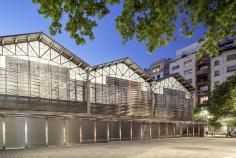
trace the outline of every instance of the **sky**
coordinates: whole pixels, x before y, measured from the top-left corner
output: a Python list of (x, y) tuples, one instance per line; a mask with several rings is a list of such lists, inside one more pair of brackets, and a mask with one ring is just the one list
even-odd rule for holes
[[(152, 62), (162, 58), (174, 58), (176, 51), (197, 41), (201, 37), (202, 37), (205, 30), (203, 27), (198, 28), (193, 36), (189, 39), (185, 38), (181, 36), (178, 36), (178, 42), (170, 42), (168, 46), (166, 46), (156, 49), (153, 54), (149, 54), (147, 49), (143, 43), (139, 43), (135, 39), (126, 43), (125, 45), (122, 45), (122, 38), (118, 31), (115, 28), (115, 19), (120, 13), (122, 9), (122, 5), (115, 5), (110, 7), (110, 14), (106, 16), (102, 20), (98, 21), (98, 26), (94, 30), (95, 40), (87, 40), (86, 44), (77, 46), (74, 40), (75, 39), (71, 39), (68, 32), (64, 31), (62, 33), (52, 37), (54, 40), (66, 48), (92, 66), (95, 65), (126, 57), (130, 58), (143, 68), (148, 68)], [(37, 10), (40, 6), (37, 4), (33, 4), (31, 0), (9, 0), (5, 1), (2, 1), (0, 7), (0, 36), (16, 34), (28, 33), (35, 32), (43, 32), (49, 35), (48, 27), (50, 24), (50, 19), (45, 19), (42, 15), (38, 14)], [(179, 21), (177, 21), (176, 25), (179, 25)]]

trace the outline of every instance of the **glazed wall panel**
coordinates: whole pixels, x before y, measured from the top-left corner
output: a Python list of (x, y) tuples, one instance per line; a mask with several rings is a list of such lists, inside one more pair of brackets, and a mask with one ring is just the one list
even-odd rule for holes
[(46, 133), (45, 126), (46, 128), (46, 123), (45, 119), (41, 118), (27, 118), (28, 128), (28, 145), (29, 147), (40, 146), (45, 146), (46, 144)]
[(80, 120), (78, 119), (66, 119), (65, 125), (66, 131), (66, 144), (76, 144), (80, 143)]
[(19, 117), (6, 117), (5, 120), (5, 128), (6, 148), (23, 148), (25, 145), (25, 118)]
[(62, 119), (49, 119), (47, 120), (48, 122), (48, 145), (51, 146), (49, 145), (53, 146), (64, 145), (64, 120)]

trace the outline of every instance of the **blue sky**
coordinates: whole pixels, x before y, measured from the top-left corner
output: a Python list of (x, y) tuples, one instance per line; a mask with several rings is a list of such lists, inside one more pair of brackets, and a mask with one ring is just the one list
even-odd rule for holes
[[(69, 37), (69, 33), (63, 31), (62, 34), (59, 34), (53, 37), (52, 38), (69, 50), (84, 60), (91, 65), (95, 65), (125, 57), (129, 57), (142, 67), (147, 68), (150, 64), (152, 62), (164, 57), (167, 58), (171, 58), (175, 57), (175, 53), (177, 50), (182, 48), (197, 41), (202, 35), (205, 30), (202, 26), (197, 30), (193, 37), (189, 39), (183, 38), (185, 37), (178, 36), (178, 42), (172, 42), (167, 46), (157, 49), (152, 54), (148, 54), (147, 49), (143, 43), (140, 43), (135, 40), (130, 41), (124, 45), (121, 45), (122, 39), (117, 30), (115, 30), (115, 19), (122, 9), (122, 5), (115, 5), (110, 8), (111, 9), (111, 13), (105, 17), (105, 18), (98, 22), (98, 27), (94, 29), (95, 39), (92, 41), (88, 39), (85, 45), (77, 46), (74, 40)], [(40, 5), (33, 4), (31, 0), (9, 0), (5, 1), (2, 1), (0, 7), (0, 36), (4, 35), (17, 34), (42, 31), (49, 35), (48, 27), (50, 23), (50, 20), (44, 19), (43, 16), (38, 14), (37, 10)]]

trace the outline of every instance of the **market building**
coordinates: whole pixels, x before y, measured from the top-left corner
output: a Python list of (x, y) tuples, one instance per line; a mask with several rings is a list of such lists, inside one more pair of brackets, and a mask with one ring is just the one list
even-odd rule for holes
[(34, 33), (5, 36), (0, 36), (0, 145), (3, 149), (20, 148), (43, 146), (59, 146), (90, 142), (129, 141), (136, 140), (159, 139), (163, 137), (190, 136), (198, 136), (203, 135), (204, 131), (203, 123), (193, 121), (193, 102), (192, 93), (194, 89), (180, 74), (173, 74), (159, 80), (154, 80), (141, 68), (129, 58), (125, 58), (94, 66), (91, 66), (56, 42), (42, 32)]

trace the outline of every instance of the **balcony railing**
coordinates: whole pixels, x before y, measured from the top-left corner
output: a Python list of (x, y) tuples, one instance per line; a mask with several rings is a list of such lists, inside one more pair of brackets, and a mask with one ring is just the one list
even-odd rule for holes
[(204, 94), (209, 92), (209, 90), (197, 90), (197, 93), (200, 94)]
[(198, 69), (196, 73), (198, 74), (196, 75), (203, 74), (209, 73), (209, 69), (200, 69), (199, 71)]

